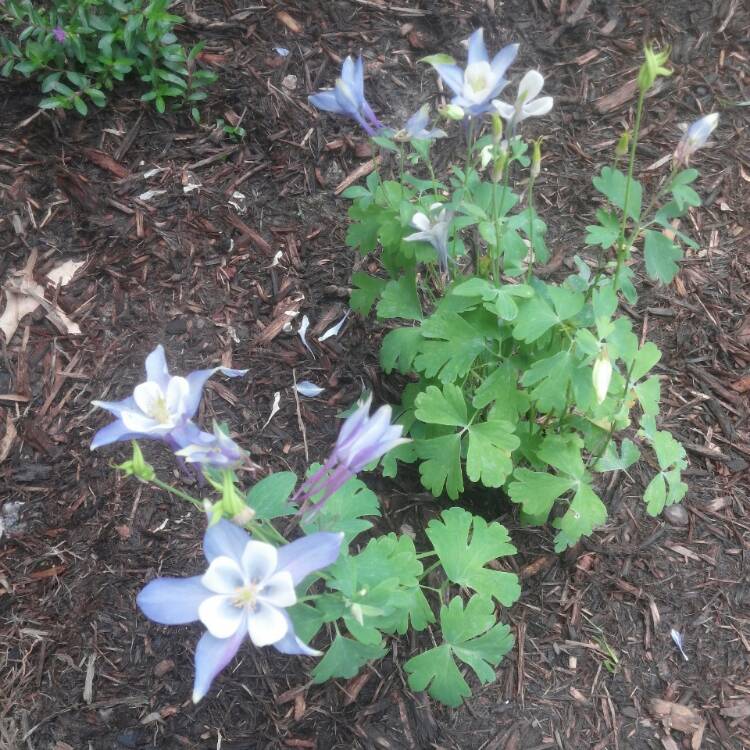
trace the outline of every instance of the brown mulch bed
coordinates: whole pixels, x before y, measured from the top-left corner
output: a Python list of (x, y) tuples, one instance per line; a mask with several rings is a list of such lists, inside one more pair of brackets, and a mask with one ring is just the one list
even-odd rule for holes
[[(241, 117), (248, 136), (238, 144), (178, 113), (162, 117), (140, 103), (134, 89), (87, 119), (36, 112), (37, 89), (26, 81), (0, 82), (0, 284), (34, 255), (36, 280), (63, 260), (86, 261), (72, 283), (47, 293), (81, 328), (81, 335), (64, 335), (40, 312), (30, 314), (0, 353), (0, 652), (0, 749), (49, 750), (131, 748), (450, 748), (500, 750), (750, 747), (750, 424), (750, 193), (748, 12), (742, 3), (675, 0), (626, 4), (567, 0), (458, 1), (300, 0), (266, 5), (200, 4), (182, 33), (207, 40), (207, 60), (221, 76), (205, 107), (204, 123)], [(305, 96), (333, 79), (341, 56), (362, 50), (368, 62), (368, 90), (375, 110), (397, 120), (438, 95), (433, 74), (416, 59), (439, 50), (460, 53), (458, 41), (483, 24), (492, 49), (513, 40), (523, 44), (514, 76), (533, 65), (544, 73), (557, 107), (534, 131), (547, 134), (545, 168), (537, 184), (553, 247), (564, 269), (581, 247), (582, 226), (593, 214), (590, 174), (610, 159), (613, 143), (633, 118), (629, 88), (645, 38), (672, 44), (675, 74), (649, 102), (640, 163), (647, 184), (660, 173), (654, 166), (679, 138), (678, 124), (717, 109), (723, 111), (715, 147), (700, 152), (702, 207), (687, 222), (702, 249), (689, 253), (676, 283), (663, 289), (641, 278), (638, 306), (625, 310), (663, 350), (663, 424), (686, 444), (691, 461), (684, 519), (651, 519), (641, 511), (645, 469), (615, 477), (606, 490), (611, 516), (606, 528), (564, 556), (553, 555), (548, 529), (519, 529), (512, 508), (495, 496), (470, 498), (485, 514), (506, 523), (518, 548), (523, 598), (506, 613), (518, 645), (498, 669), (498, 680), (454, 712), (409, 692), (400, 667), (418, 642), (394, 641), (392, 655), (349, 681), (312, 687), (302, 662), (246, 647), (198, 707), (189, 702), (197, 628), (156, 628), (137, 612), (133, 597), (155, 572), (198, 571), (201, 518), (158, 492), (118, 477), (112, 466), (127, 455), (122, 446), (91, 453), (87, 444), (107, 417), (90, 406), (93, 398), (121, 398), (140, 380), (145, 354), (162, 342), (177, 373), (218, 362), (251, 369), (243, 381), (215, 378), (207, 388), (201, 419), (226, 418), (262, 472), (303, 468), (326, 455), (336, 433), (336, 412), (354, 402), (365, 384), (383, 401), (395, 401), (399, 386), (378, 372), (379, 325), (351, 316), (339, 337), (317, 344), (314, 339), (345, 311), (354, 258), (344, 245), (346, 203), (335, 189), (371, 157), (366, 141), (346, 124), (315, 116)], [(381, 528), (421, 527), (440, 507), (407, 476), (394, 484), (371, 478), (387, 509)], [(309, 315), (315, 360), (284, 326), (290, 312)], [(322, 399), (295, 404), (292, 373), (327, 387)], [(683, 632), (690, 661), (684, 661), (669, 637), (671, 627)], [(167, 453), (149, 445), (148, 456), (167, 473), (173, 469)], [(277, 391), (281, 409), (264, 428)]]

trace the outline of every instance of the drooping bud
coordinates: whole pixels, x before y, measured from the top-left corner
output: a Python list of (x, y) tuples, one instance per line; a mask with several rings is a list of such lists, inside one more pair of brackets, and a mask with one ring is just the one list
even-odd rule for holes
[(628, 153), (630, 141), (630, 132), (628, 131), (623, 132), (618, 141), (615, 150), (615, 156), (619, 158), (624, 156)]
[(592, 380), (596, 395), (597, 401), (599, 404), (603, 403), (607, 396), (609, 387), (611, 381), (613, 370), (612, 364), (605, 345), (598, 355), (594, 363), (592, 375)]
[(253, 520), (256, 514), (254, 510), (248, 506), (245, 506), (241, 512), (234, 515), (231, 519), (234, 524), (244, 528), (249, 522)]
[(480, 152), (480, 160), (481, 168), (485, 169), (492, 160), (493, 158), (494, 149), (492, 144), (488, 144), (482, 148)]
[(447, 119), (457, 121), (462, 121), (465, 117), (465, 112), (460, 106), (453, 104), (448, 104), (438, 108), (439, 115)]
[(502, 139), (503, 133), (503, 121), (498, 113), (493, 113), (491, 118), (492, 128), (492, 139), (494, 144), (496, 145), (500, 143)]
[(683, 136), (676, 149), (674, 155), (674, 159), (677, 166), (684, 166), (688, 165), (691, 157), (696, 151), (706, 145), (708, 139), (717, 126), (719, 119), (719, 113), (713, 113), (703, 117), (692, 123)]
[(639, 87), (642, 92), (646, 92), (651, 88), (658, 77), (667, 77), (672, 75), (672, 71), (663, 65), (669, 60), (670, 50), (668, 46), (662, 50), (657, 52), (652, 46), (646, 46), (644, 49), (645, 60), (640, 69), (637, 81)]
[(541, 139), (536, 139), (533, 144), (532, 158), (530, 172), (531, 179), (535, 179), (540, 175), (541, 155)]

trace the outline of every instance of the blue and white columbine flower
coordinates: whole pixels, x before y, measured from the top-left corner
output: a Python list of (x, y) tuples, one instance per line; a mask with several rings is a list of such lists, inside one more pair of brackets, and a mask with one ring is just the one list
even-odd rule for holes
[(440, 202), (430, 205), (430, 216), (420, 212), (416, 213), (412, 218), (411, 223), (414, 228), (421, 230), (404, 238), (407, 242), (420, 241), (428, 242), (435, 249), (440, 269), (445, 274), (448, 270), (448, 247), (450, 227), (454, 212), (448, 211)]
[(687, 130), (680, 141), (675, 152), (674, 157), (676, 164), (683, 166), (688, 165), (691, 157), (696, 151), (705, 146), (711, 134), (718, 125), (719, 117), (719, 113), (712, 113), (693, 122)]
[(341, 76), (336, 80), (334, 89), (321, 91), (308, 97), (309, 102), (318, 109), (336, 114), (344, 115), (354, 119), (370, 136), (374, 135), (383, 127), (365, 98), (364, 91), (364, 68), (361, 56), (355, 62), (352, 57), (347, 57), (342, 66)]
[(478, 116), (492, 108), (492, 100), (498, 97), (509, 81), (503, 76), (516, 57), (519, 44), (506, 45), (490, 62), (483, 37), (483, 29), (479, 28), (470, 36), (468, 43), (468, 57), (466, 69), (462, 69), (456, 64), (435, 63), (434, 67), (442, 79), (455, 94), (451, 103), (461, 108), (470, 116)]
[(246, 532), (230, 522), (223, 520), (208, 528), (204, 538), (204, 553), (210, 565), (203, 575), (186, 578), (157, 578), (143, 588), (137, 598), (138, 606), (148, 618), (163, 625), (178, 625), (201, 621), (207, 631), (199, 640), (196, 650), (193, 701), (198, 702), (206, 695), (214, 679), (231, 660), (247, 636), (258, 647), (273, 645), (280, 653), (319, 656), (320, 652), (311, 649), (296, 636), (292, 623), (284, 609), (297, 603), (295, 586), (312, 573), (330, 565), (338, 558), (343, 534), (322, 532), (315, 533), (278, 548), (252, 539)]
[(202, 395), (202, 389), (208, 379), (218, 371), (230, 377), (239, 377), (248, 371), (222, 367), (194, 371), (185, 377), (169, 375), (163, 347), (159, 345), (148, 356), (145, 364), (147, 381), (136, 386), (132, 396), (119, 401), (92, 401), (93, 405), (110, 411), (117, 419), (97, 432), (90, 446), (92, 450), (114, 442), (136, 438), (149, 439), (160, 439), (170, 443), (180, 443), (184, 430), (189, 429), (189, 420), (196, 414)]
[(193, 423), (189, 423), (179, 435), (177, 441), (180, 449), (175, 451), (175, 455), (182, 458), (188, 463), (196, 463), (206, 466), (220, 469), (236, 467), (243, 462), (247, 455), (245, 451), (237, 445), (225, 431), (214, 421), (212, 434), (201, 430)]
[(336, 491), (366, 466), (399, 445), (410, 442), (410, 440), (402, 437), (403, 425), (391, 425), (391, 407), (387, 405), (381, 406), (371, 417), (370, 412), (372, 397), (371, 394), (343, 423), (333, 450), (326, 462), (301, 485), (293, 498), (293, 502), (301, 502), (303, 508), (316, 496), (323, 493), (314, 505), (308, 509), (311, 515), (321, 508)]
[(403, 129), (397, 131), (394, 135), (394, 140), (401, 142), (408, 142), (414, 140), (432, 140), (446, 137), (447, 133), (443, 130), (439, 128), (428, 128), (430, 109), (429, 105), (425, 104), (413, 115), (408, 119)]
[(508, 124), (508, 129), (512, 135), (519, 123), (530, 117), (541, 116), (548, 113), (553, 107), (553, 98), (548, 96), (537, 98), (544, 84), (544, 77), (537, 70), (530, 70), (524, 75), (519, 84), (516, 99), (513, 105), (497, 100), (492, 101), (493, 107)]

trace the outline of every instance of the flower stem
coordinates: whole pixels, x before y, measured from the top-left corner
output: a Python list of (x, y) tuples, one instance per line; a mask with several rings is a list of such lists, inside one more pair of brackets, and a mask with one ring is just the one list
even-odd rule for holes
[(198, 509), (203, 510), (203, 506), (200, 500), (164, 482), (156, 476), (147, 481), (155, 486), (194, 505)]
[(626, 259), (626, 230), (628, 219), (628, 213), (635, 159), (638, 142), (645, 97), (645, 92), (641, 87), (639, 94), (631, 143), (623, 204), (623, 214), (618, 239), (616, 244), (617, 262), (614, 278), (618, 279), (623, 264)]

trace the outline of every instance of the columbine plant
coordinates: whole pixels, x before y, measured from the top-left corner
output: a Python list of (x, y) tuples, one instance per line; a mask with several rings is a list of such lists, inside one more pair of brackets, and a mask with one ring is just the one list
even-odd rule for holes
[[(676, 276), (683, 246), (697, 247), (679, 228), (679, 218), (701, 202), (692, 185), (699, 172), (684, 168), (716, 127), (718, 115), (706, 115), (691, 126), (676, 148), (670, 169), (648, 198), (633, 173), (645, 97), (659, 77), (669, 75), (668, 52), (649, 49), (638, 77), (638, 99), (632, 131), (619, 139), (612, 164), (603, 166), (592, 182), (602, 197), (581, 244), (589, 250), (571, 256), (578, 271), (553, 283), (536, 276), (535, 267), (550, 260), (546, 224), (534, 208), (534, 193), (542, 162), (541, 138), (530, 144), (523, 132), (529, 118), (545, 116), (553, 108), (553, 98), (543, 95), (544, 75), (533, 69), (521, 77), (514, 102), (501, 99), (518, 45), (508, 45), (490, 63), (481, 29), (470, 35), (465, 69), (443, 54), (426, 58), (454, 94), (449, 106), (439, 109), (449, 120), (463, 119), (458, 156), (446, 172), (438, 175), (430, 156), (431, 139), (399, 139), (385, 127), (372, 139), (381, 149), (398, 154), (396, 175), (369, 174), (365, 186), (352, 186), (344, 195), (352, 200), (347, 244), (365, 254), (377, 251), (383, 274), (354, 273), (351, 307), (366, 316), (375, 304), (378, 319), (391, 322), (379, 355), (383, 369), (410, 375), (396, 418), (413, 441), (394, 448), (383, 461), (386, 475), (396, 476), (397, 461), (418, 463), (422, 484), (436, 496), (459, 500), (470, 482), (494, 489), (520, 506), (522, 521), (556, 527), (555, 548), (561, 551), (606, 522), (607, 510), (597, 491), (597, 473), (625, 470), (640, 458), (642, 447), (652, 448), (658, 469), (645, 490), (646, 509), (652, 516), (683, 497), (687, 488), (680, 475), (687, 463), (685, 451), (668, 432), (657, 429), (661, 382), (653, 370), (661, 354), (652, 342), (640, 343), (628, 318), (617, 314), (621, 298), (635, 302), (634, 271), (640, 257), (650, 278), (666, 284)], [(528, 183), (520, 195), (513, 186), (528, 168)]]
[[(495, 679), (494, 668), (514, 643), (508, 627), (497, 620), (496, 606), (510, 606), (520, 595), (516, 574), (486, 568), (487, 563), (515, 552), (505, 528), (454, 507), (425, 529), (429, 545), (418, 554), (412, 537), (393, 533), (361, 539), (379, 513), (378, 499), (355, 475), (406, 443), (402, 425), (391, 424), (391, 408), (383, 405), (371, 414), (371, 397), (360, 403), (344, 421), (330, 455), (322, 466), (313, 465), (296, 491), (297, 478), (291, 471), (271, 474), (244, 490), (236, 473), (248, 458), (222, 425), (214, 424), (212, 434), (193, 423), (204, 382), (217, 370), (234, 377), (247, 371), (222, 368), (201, 370), (184, 378), (169, 375), (161, 346), (146, 358), (147, 382), (136, 387), (134, 396), (119, 402), (96, 402), (119, 417), (95, 436), (95, 446), (134, 436), (160, 439), (175, 450), (176, 456), (201, 469), (208, 489), (220, 498), (196, 497), (161, 480), (134, 441), (132, 458), (119, 466), (125, 473), (189, 502), (208, 515), (203, 547), (208, 567), (188, 578), (160, 577), (148, 582), (136, 599), (142, 613), (159, 625), (181, 625), (198, 622), (205, 628), (196, 646), (193, 701), (201, 700), (247, 639), (256, 648), (272, 647), (283, 654), (319, 658), (311, 673), (314, 682), (353, 677), (363, 665), (386, 655), (389, 637), (439, 624), (443, 640), (405, 663), (411, 686), (453, 706), (471, 693), (456, 661), (469, 665), (482, 684)], [(296, 530), (297, 538), (290, 542), (280, 529)], [(434, 558), (426, 569), (421, 560)]]

